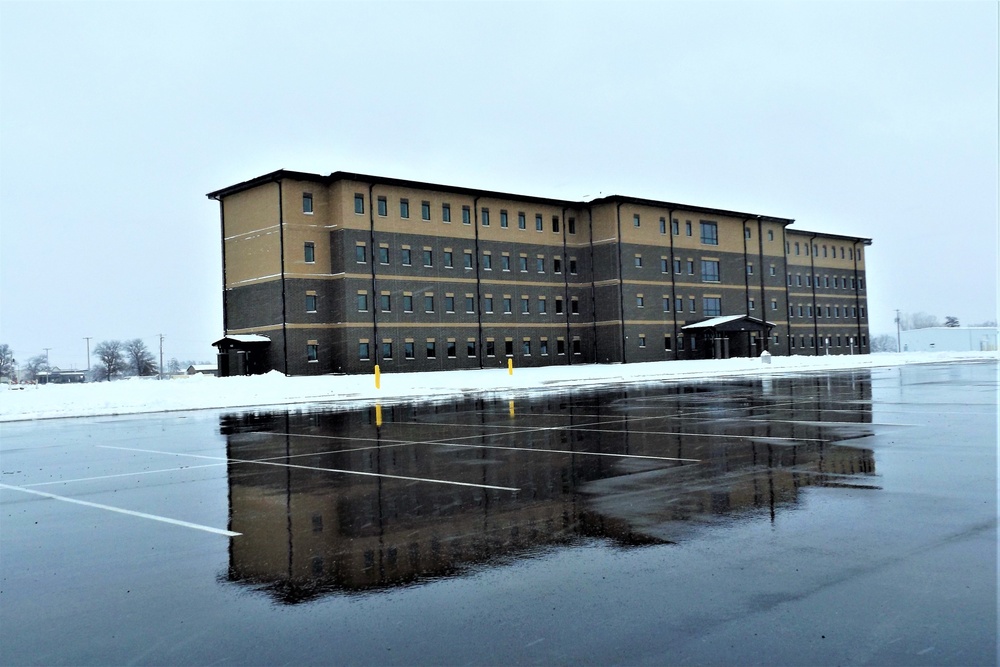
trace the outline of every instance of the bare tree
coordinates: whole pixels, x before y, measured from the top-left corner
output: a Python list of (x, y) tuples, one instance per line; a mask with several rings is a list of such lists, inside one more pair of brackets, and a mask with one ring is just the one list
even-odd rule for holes
[(110, 340), (98, 343), (94, 350), (93, 355), (97, 357), (101, 365), (95, 368), (95, 379), (100, 380), (108, 380), (120, 376), (126, 365), (122, 341)]
[(172, 374), (176, 374), (180, 373), (181, 369), (181, 365), (179, 361), (175, 358), (171, 358), (168, 362), (167, 367), (168, 373)]
[(883, 335), (873, 336), (870, 341), (870, 346), (871, 352), (893, 352), (897, 351), (897, 341), (895, 337), (884, 333)]
[(42, 354), (29, 359), (22, 368), (23, 375), (23, 379), (27, 381), (33, 381), (37, 380), (39, 373), (50, 370), (46, 355)]
[(147, 376), (156, 374), (157, 370), (154, 357), (141, 339), (137, 338), (124, 342), (124, 352), (127, 358), (131, 371), (138, 376)]
[(8, 344), (0, 344), (0, 377), (6, 377), (11, 378), (15, 376), (16, 364), (13, 353)]
[(970, 325), (976, 327), (997, 327), (997, 320), (988, 320), (977, 324)]
[(916, 313), (904, 313), (900, 315), (900, 329), (905, 330), (919, 329), (942, 326), (937, 317), (923, 312)]
[(944, 326), (951, 328), (956, 328), (960, 326), (958, 317), (953, 316), (946, 316)]

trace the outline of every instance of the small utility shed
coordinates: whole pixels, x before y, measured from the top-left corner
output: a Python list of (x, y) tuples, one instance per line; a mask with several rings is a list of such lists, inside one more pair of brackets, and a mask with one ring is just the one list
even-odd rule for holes
[(269, 348), (271, 341), (268, 337), (254, 334), (245, 334), (241, 335), (229, 335), (213, 343), (218, 350), (218, 377), (261, 374), (266, 373), (271, 369), (268, 360)]
[(689, 340), (688, 346), (696, 358), (711, 359), (720, 359), (734, 357), (755, 357), (767, 348), (770, 332), (776, 324), (745, 315), (730, 315), (711, 318), (683, 326), (682, 330)]

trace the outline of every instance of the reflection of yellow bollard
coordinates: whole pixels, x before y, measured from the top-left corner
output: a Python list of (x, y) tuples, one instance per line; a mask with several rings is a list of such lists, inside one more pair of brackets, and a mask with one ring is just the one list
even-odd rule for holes
[(380, 367), (376, 363), (375, 368), (375, 388), (380, 390)]
[(382, 423), (382, 410), (380, 404), (376, 403), (375, 407), (376, 423), (376, 427), (381, 427)]
[(509, 403), (509, 416), (512, 418), (516, 417), (515, 416), (515, 405), (514, 400), (510, 400)]
[(508, 374), (511, 375), (513, 374), (513, 362), (512, 358), (508, 358)]

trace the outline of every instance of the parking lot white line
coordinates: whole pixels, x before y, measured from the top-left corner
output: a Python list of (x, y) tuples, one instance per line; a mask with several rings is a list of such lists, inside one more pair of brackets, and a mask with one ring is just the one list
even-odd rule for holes
[(642, 431), (629, 429), (625, 430), (593, 429), (576, 429), (582, 431), (591, 432), (614, 433), (627, 433), (631, 435), (649, 435), (680, 436), (714, 438), (749, 439), (764, 437), (773, 440), (778, 440), (798, 442), (826, 442), (826, 440), (818, 438), (787, 437), (771, 436), (764, 436), (750, 433), (746, 434), (722, 434), (655, 431)]
[(154, 450), (121, 447), (105, 445), (97, 445), (97, 447), (111, 449), (167, 455), (184, 456), (203, 459), (223, 461), (229, 463), (242, 463), (283, 467), (334, 473), (411, 481), (506, 491), (519, 491), (520, 488), (461, 482), (457, 481), (415, 477), (341, 469), (307, 466), (261, 460), (239, 459)]
[(177, 472), (196, 469), (212, 467), (217, 467), (225, 465), (225, 462), (199, 465), (185, 466), (163, 469), (106, 475), (81, 478), (26, 484), (22, 485), (23, 488), (31, 488), (41, 486), (70, 483), (91, 481), (149, 474), (155, 474), (169, 472)]
[(118, 513), (152, 520), (220, 535), (232, 537), (240, 536), (241, 533), (230, 531), (156, 515), (116, 507), (67, 497), (27, 488), (0, 483), (0, 488), (22, 492), (60, 501), (101, 509)]
[(527, 451), (537, 453), (562, 454), (571, 454), (583, 456), (600, 456), (635, 459), (648, 459), (669, 461), (700, 462), (699, 459), (655, 456), (649, 455), (634, 455), (613, 453), (546, 449), (525, 447), (497, 446), (478, 444), (461, 444), (443, 441), (415, 443), (439, 446), (480, 449), (490, 449), (520, 451)]

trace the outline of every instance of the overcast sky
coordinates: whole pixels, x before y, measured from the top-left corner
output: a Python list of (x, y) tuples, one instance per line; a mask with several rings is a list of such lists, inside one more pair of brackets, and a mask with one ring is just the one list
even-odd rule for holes
[(794, 218), (799, 228), (874, 238), (867, 255), (871, 333), (895, 333), (894, 310), (958, 316), (964, 325), (997, 318), (998, 4), (993, 2), (536, 4), (132, 3), (0, 3), (0, 342), (10, 344), (20, 362), (49, 348), (53, 366), (86, 367), (86, 340), (143, 338), (154, 351), (164, 334), (164, 358), (214, 360), (211, 342), (222, 336), (219, 206), (204, 193), (281, 168), (322, 173), (344, 170), (558, 198), (621, 194)]

